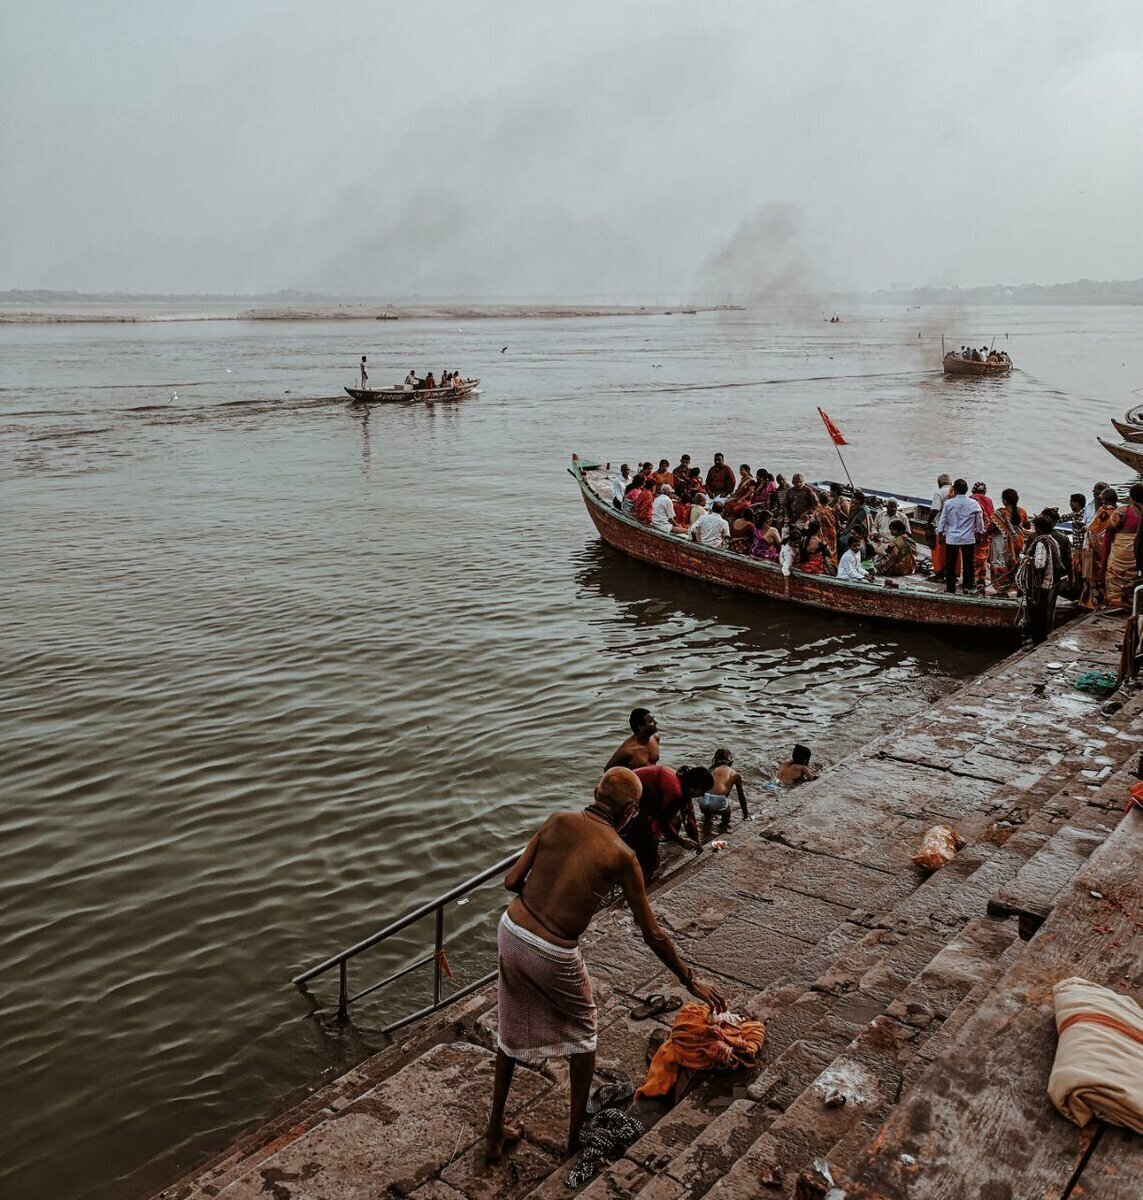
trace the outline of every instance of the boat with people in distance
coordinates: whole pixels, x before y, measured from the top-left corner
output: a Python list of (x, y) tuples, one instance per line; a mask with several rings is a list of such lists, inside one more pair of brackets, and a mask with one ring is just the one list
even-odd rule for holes
[(1143, 445), (1118, 445), (1101, 437), (1097, 439), (1104, 448), (1117, 459), (1128, 466), (1138, 474), (1143, 475)]
[(1143, 425), (1126, 423), (1112, 418), (1111, 423), (1117, 432), (1126, 442), (1133, 443), (1143, 443)]
[[(1022, 603), (1014, 597), (947, 593), (942, 579), (920, 574), (877, 578), (870, 582), (852, 582), (828, 575), (793, 570), (786, 576), (777, 563), (759, 560), (734, 551), (701, 545), (687, 538), (646, 526), (613, 506), (613, 474), (596, 463), (581, 462), (574, 454), (569, 472), (578, 485), (587, 511), (603, 542), (625, 555), (671, 572), (762, 597), (852, 616), (949, 629), (991, 630), (1015, 634), (1022, 620)], [(866, 496), (897, 499), (915, 532), (922, 530), (928, 518), (930, 502), (884, 490), (864, 489)], [(1074, 614), (1073, 605), (1060, 599), (1057, 622)], [(918, 541), (917, 555), (927, 555), (927, 548)], [(827, 490), (829, 483), (816, 483), (813, 488)]]
[(958, 351), (948, 351), (944, 356), (942, 363), (944, 374), (948, 376), (1002, 376), (1011, 373), (1013, 363), (1005, 352), (994, 352), (979, 360), (967, 359)]
[(442, 387), (420, 387), (410, 384), (397, 385), (391, 388), (373, 389), (363, 389), (346, 386), (344, 390), (355, 403), (378, 403), (419, 402), (457, 399), (472, 394), (478, 387), (480, 382), (479, 377), (459, 380)]

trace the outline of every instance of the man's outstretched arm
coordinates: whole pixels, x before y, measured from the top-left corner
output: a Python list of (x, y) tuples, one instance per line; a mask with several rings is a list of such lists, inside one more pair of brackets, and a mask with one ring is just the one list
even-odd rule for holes
[(532, 837), (517, 862), (508, 872), (504, 880), (504, 887), (508, 890), (517, 894), (522, 893), (525, 881), (534, 863), (539, 840), (543, 831), (543, 827)]
[(694, 971), (681, 958), (672, 940), (659, 926), (650, 907), (641, 869), (633, 852), (627, 850), (621, 880), (625, 897), (644, 940), (651, 950), (684, 985), (693, 996), (707, 1004), (716, 1012), (726, 1011), (726, 1001), (716, 989), (695, 979)]

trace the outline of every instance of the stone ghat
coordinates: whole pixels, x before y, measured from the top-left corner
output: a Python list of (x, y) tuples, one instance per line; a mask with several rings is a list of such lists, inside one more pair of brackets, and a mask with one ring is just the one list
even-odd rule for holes
[[(1050, 985), (1075, 973), (1140, 999), (1143, 986), (1143, 812), (1121, 812), (1139, 767), (1143, 694), (1109, 714), (1072, 684), (1084, 669), (1115, 670), (1123, 623), (1098, 616), (1062, 628), (1044, 647), (1009, 659), (800, 788), (751, 804), (759, 820), (733, 828), (728, 850), (692, 860), (653, 889), (653, 906), (689, 961), (716, 980), (736, 1012), (765, 1020), (768, 1038), (757, 1071), (694, 1078), (674, 1108), (646, 1101), (631, 1111), (649, 1127), (645, 1135), (578, 1192), (586, 1200), (673, 1200), (824, 1196), (829, 1189), (813, 1162), (827, 1163), (836, 1187), (830, 1200), (1139, 1199), (1143, 1194), (1143, 1137), (1097, 1123), (1081, 1130), (1054, 1111), (1044, 1090), (1056, 1047)], [(494, 987), (446, 1011), (239, 1142), (216, 1163), (160, 1193), (164, 1200), (339, 1200), (394, 1196), (440, 1200), (571, 1196), (561, 1147), (566, 1135), (567, 1079), (563, 1062), (518, 1071), (509, 1106), (528, 1134), (497, 1169), (483, 1165), (481, 1139), (491, 1087), (495, 1022)], [(583, 943), (600, 1009), (597, 1082), (644, 1077), (650, 1043), (669, 1027), (671, 1016), (635, 1022), (630, 1011), (646, 993), (684, 994), (645, 948), (625, 910), (604, 913)], [(967, 844), (953, 863), (928, 876), (909, 861), (925, 828), (952, 822)], [(826, 1107), (825, 1092), (840, 1085), (847, 1102)]]

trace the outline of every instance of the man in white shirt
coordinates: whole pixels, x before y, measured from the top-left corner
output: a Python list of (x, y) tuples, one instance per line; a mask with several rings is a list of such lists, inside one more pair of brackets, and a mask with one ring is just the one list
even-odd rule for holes
[(945, 573), (946, 591), (951, 594), (956, 591), (957, 559), (961, 560), (962, 591), (967, 594), (975, 590), (974, 561), (976, 544), (984, 529), (983, 515), (979, 504), (968, 494), (968, 483), (959, 477), (952, 485), (954, 495), (942, 505), (936, 528), (938, 536), (943, 536), (946, 548)]
[(838, 565), (837, 578), (852, 582), (867, 582), (872, 578), (873, 572), (868, 572), (862, 568), (862, 559), (865, 548), (865, 543), (860, 534), (855, 532), (850, 538), (848, 547), (842, 555)]
[(613, 498), (613, 508), (622, 511), (622, 504), (627, 488), (630, 484), (633, 477), (628, 464), (622, 463), (619, 472), (612, 482)]
[(677, 524), (675, 519), (674, 498), (674, 493), (670, 485), (664, 484), (659, 486), (658, 493), (652, 505), (651, 526), (659, 532), (668, 533), (686, 533), (687, 529)]
[(701, 545), (717, 548), (725, 548), (729, 541), (730, 531), (729, 523), (719, 514), (711, 511), (705, 511), (690, 528), (690, 537)]

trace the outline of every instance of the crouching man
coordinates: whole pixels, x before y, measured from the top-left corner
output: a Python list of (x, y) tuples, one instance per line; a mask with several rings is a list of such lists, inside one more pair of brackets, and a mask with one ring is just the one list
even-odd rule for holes
[(499, 1161), (506, 1143), (520, 1139), (524, 1129), (504, 1123), (504, 1112), (516, 1060), (569, 1057), (571, 1097), (568, 1154), (577, 1152), (593, 1075), (596, 1049), (596, 1014), (591, 985), (577, 942), (614, 885), (619, 884), (647, 945), (695, 997), (720, 1012), (726, 1005), (715, 988), (699, 982), (655, 920), (648, 901), (641, 870), (632, 850), (620, 839), (619, 830), (636, 812), (641, 793), (639, 778), (627, 768), (607, 769), (595, 790), (593, 803), (581, 812), (555, 812), (532, 838), (521, 857), (505, 878), (505, 888), (517, 893), (499, 923), (498, 1045), (492, 1105), (485, 1152), (490, 1163)]

